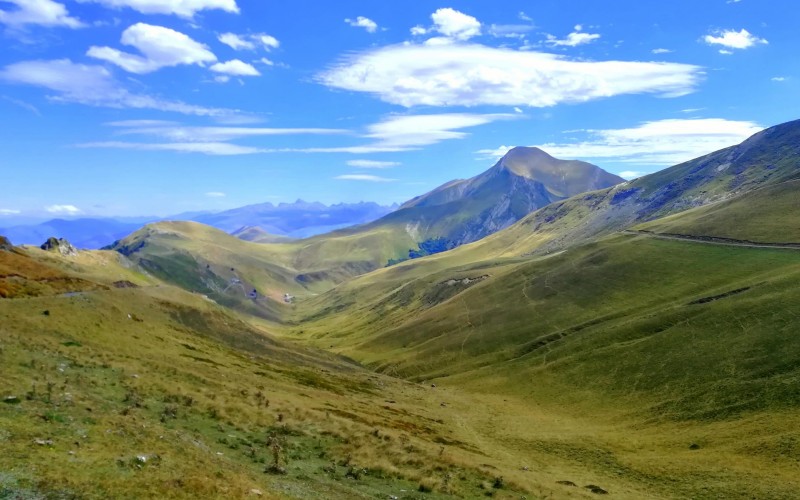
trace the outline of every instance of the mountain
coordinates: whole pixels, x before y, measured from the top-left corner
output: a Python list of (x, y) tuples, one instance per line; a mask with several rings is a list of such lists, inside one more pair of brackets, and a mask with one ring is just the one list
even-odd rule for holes
[(301, 238), (307, 237), (354, 225), (370, 222), (383, 216), (397, 207), (379, 205), (372, 202), (363, 202), (350, 204), (342, 203), (329, 206), (321, 203), (298, 200), (294, 203), (280, 203), (276, 205), (267, 203), (246, 206), (212, 214), (204, 214), (188, 219), (215, 227), (229, 233), (236, 231), (243, 227), (252, 226), (274, 235)]
[(103, 218), (82, 218), (69, 220), (61, 219), (54, 219), (43, 223), (32, 225), (22, 225), (0, 229), (0, 233), (6, 235), (17, 244), (40, 245), (51, 237), (67, 239), (79, 248), (97, 249), (125, 236), (138, 229), (145, 223), (153, 220), (136, 220), (132, 222)]
[(231, 233), (231, 235), (243, 240), (258, 243), (282, 243), (291, 241), (291, 238), (284, 236), (273, 235), (256, 226), (245, 226)]
[[(397, 210), (375, 221), (304, 239), (266, 243), (259, 249), (246, 250), (242, 242), (221, 233), (183, 224), (154, 224), (125, 238), (112, 246), (135, 260), (163, 259), (168, 255), (180, 259), (189, 251), (185, 244), (202, 235), (203, 244), (192, 248), (218, 247), (218, 252), (207, 252), (197, 261), (222, 268), (237, 267), (243, 252), (254, 262), (263, 259), (263, 269), (281, 269), (272, 279), (251, 278), (257, 289), (297, 293), (286, 277), (293, 276), (295, 285), (315, 292), (324, 291), (350, 278), (411, 257), (442, 251), (484, 236), (508, 226), (534, 209), (584, 190), (612, 185), (623, 180), (586, 162), (558, 160), (536, 148), (514, 148), (489, 170), (471, 179), (454, 181), (410, 201)], [(260, 231), (279, 235), (267, 228), (269, 224), (295, 224), (294, 214), (302, 213), (302, 220), (314, 220), (317, 212), (322, 219), (332, 208), (346, 214), (355, 209), (381, 210), (387, 208), (369, 203), (327, 206), (299, 201), (295, 204), (257, 205), (203, 217), (202, 222), (226, 229), (244, 220), (264, 222), (255, 230), (246, 230), (243, 234), (253, 236)], [(286, 222), (278, 222), (279, 214), (290, 216)], [(204, 293), (217, 293), (206, 287)], [(243, 226), (237, 226), (230, 231), (240, 230)]]
[(430, 239), (445, 239), (447, 248), (453, 248), (477, 240), (511, 225), (531, 212), (556, 201), (562, 200), (583, 192), (609, 187), (625, 181), (621, 178), (586, 162), (561, 160), (555, 158), (538, 148), (516, 147), (504, 155), (491, 169), (470, 179), (451, 181), (402, 205), (400, 209), (374, 224), (403, 222), (419, 242)]

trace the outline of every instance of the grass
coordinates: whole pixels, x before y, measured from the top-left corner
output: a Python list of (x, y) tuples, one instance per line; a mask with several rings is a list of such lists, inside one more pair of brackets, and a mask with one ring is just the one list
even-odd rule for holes
[[(542, 484), (569, 481), (581, 486), (594, 485), (629, 497), (663, 497), (790, 498), (800, 485), (793, 477), (797, 392), (800, 364), (794, 308), (800, 297), (795, 284), (800, 276), (800, 251), (727, 247), (620, 235), (544, 258), (502, 259), (452, 267), (423, 259), (359, 278), (298, 306), (312, 312), (325, 305), (332, 312), (298, 324), (295, 334), (313, 345), (328, 347), (364, 362), (378, 371), (436, 385), (450, 395), (470, 395), (485, 411), (449, 403), (483, 451), (506, 462), (526, 463), (530, 471), (503, 476), (524, 483), (531, 470), (551, 477)], [(453, 288), (447, 281), (489, 276), (465, 288)], [(563, 495), (575, 488), (561, 483)]]
[[(129, 289), (109, 286), (125, 269), (109, 263), (86, 288), (65, 296), (58, 286), (0, 301), (0, 374), (0, 438), (4, 452), (0, 457), (0, 490), (7, 496), (104, 498), (147, 497), (172, 498), (198, 497), (250, 497), (255, 488), (268, 498), (370, 498), (394, 495), (403, 498), (437, 498), (449, 492), (468, 497), (482, 495), (481, 484), (495, 477), (480, 467), (481, 454), (456, 447), (444, 456), (445, 443), (456, 443), (446, 411), (424, 387), (369, 372), (337, 357), (279, 341), (204, 298), (157, 282)], [(0, 262), (20, 262), (42, 274), (80, 279), (79, 264), (63, 258), (58, 268), (43, 263), (38, 252), (0, 253)], [(518, 496), (527, 490), (512, 483), (502, 494)], [(432, 489), (428, 494), (418, 491), (422, 482)], [(276, 450), (281, 473), (274, 473)]]

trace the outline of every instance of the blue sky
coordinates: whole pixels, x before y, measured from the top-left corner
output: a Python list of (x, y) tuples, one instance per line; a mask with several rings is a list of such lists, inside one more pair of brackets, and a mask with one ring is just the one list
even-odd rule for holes
[(470, 177), (490, 167), (509, 146), (539, 146), (557, 157), (583, 159), (626, 177), (648, 173), (738, 142), (764, 127), (798, 118), (800, 99), (800, 32), (795, 28), (800, 7), (795, 0), (718, 0), (653, 2), (637, 0), (433, 1), (111, 0), (0, 0), (0, 145), (0, 226), (33, 217), (74, 216), (163, 215), (301, 198), (328, 203), (361, 201), (401, 202), (449, 180)]

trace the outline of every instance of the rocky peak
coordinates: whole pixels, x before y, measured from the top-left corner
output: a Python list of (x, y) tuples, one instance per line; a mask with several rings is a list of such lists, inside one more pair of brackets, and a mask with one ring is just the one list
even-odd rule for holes
[(72, 256), (77, 255), (78, 251), (70, 242), (63, 238), (50, 237), (45, 243), (40, 246), (41, 249), (48, 251), (57, 252), (65, 256)]

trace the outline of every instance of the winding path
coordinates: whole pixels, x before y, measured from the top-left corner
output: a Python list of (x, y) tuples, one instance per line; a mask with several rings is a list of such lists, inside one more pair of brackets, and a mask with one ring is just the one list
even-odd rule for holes
[(778, 243), (758, 242), (728, 238), (708, 236), (700, 236), (672, 233), (656, 233), (651, 231), (641, 230), (624, 230), (620, 233), (632, 235), (646, 236), (661, 239), (687, 241), (699, 243), (720, 245), (753, 248), (783, 249), (796, 250), (800, 250), (800, 243)]

